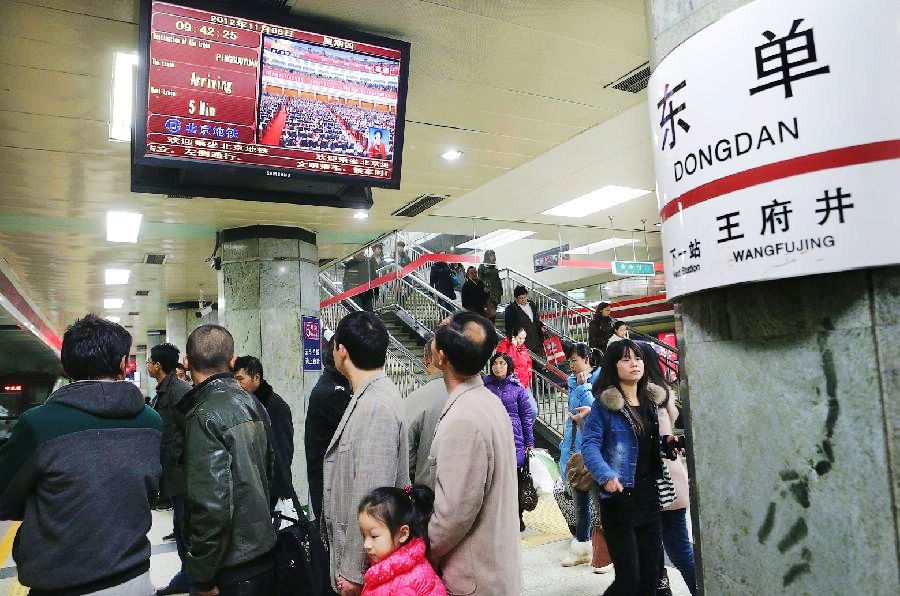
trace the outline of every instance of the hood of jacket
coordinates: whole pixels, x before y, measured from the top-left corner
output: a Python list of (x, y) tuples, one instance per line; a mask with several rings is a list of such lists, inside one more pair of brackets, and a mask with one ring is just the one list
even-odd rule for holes
[(74, 382), (59, 389), (50, 396), (46, 401), (73, 407), (99, 417), (117, 419), (135, 417), (141, 412), (146, 404), (144, 397), (138, 388), (130, 381), (100, 381), (87, 380)]
[[(603, 390), (599, 397), (602, 404), (611, 411), (619, 411), (623, 410), (625, 403), (625, 399), (618, 387), (611, 386)], [(666, 393), (664, 389), (653, 383), (648, 383), (647, 388), (648, 395), (656, 406), (661, 405), (665, 399)]]
[(426, 562), (425, 555), (426, 549), (423, 539), (417, 537), (404, 544), (386, 558), (370, 567), (366, 572), (364, 578), (366, 588), (372, 589), (390, 582), (396, 578), (410, 573), (417, 566)]

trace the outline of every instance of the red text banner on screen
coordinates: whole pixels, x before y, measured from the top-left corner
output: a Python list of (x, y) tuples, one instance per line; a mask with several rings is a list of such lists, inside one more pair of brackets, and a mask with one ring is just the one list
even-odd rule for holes
[[(385, 179), (393, 177), (397, 91), (402, 51), (316, 33), (159, 2), (151, 2), (146, 157), (173, 157), (190, 160)], [(292, 41), (315, 45), (314, 52), (296, 45), (287, 53), (294, 58), (332, 67), (327, 79), (266, 67), (266, 75), (292, 82), (275, 95), (261, 88), (264, 60), (263, 49), (280, 43), (289, 47)], [(322, 130), (302, 126), (312, 113), (321, 116)], [(369, 85), (358, 83), (358, 76), (368, 77)]]

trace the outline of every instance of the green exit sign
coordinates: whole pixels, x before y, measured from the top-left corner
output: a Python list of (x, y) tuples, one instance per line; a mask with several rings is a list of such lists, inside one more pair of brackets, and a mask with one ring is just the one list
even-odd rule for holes
[(612, 272), (618, 276), (655, 276), (654, 262), (622, 261), (612, 261)]

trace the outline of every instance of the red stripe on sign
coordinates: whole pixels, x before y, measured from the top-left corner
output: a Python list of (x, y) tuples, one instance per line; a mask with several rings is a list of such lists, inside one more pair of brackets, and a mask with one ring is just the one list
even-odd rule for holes
[(668, 202), (659, 213), (663, 221), (692, 206), (717, 197), (761, 184), (798, 175), (829, 169), (900, 158), (900, 139), (891, 140), (852, 146), (815, 153), (745, 170), (701, 185)]
[(667, 298), (666, 294), (661, 294), (652, 296), (627, 300), (616, 302), (611, 304), (611, 308), (614, 309), (623, 307), (627, 305), (649, 302), (658, 301), (665, 301)]
[(615, 313), (617, 319), (662, 312), (673, 312), (673, 306), (668, 303), (664, 302), (662, 303), (639, 307), (636, 307), (622, 310)]

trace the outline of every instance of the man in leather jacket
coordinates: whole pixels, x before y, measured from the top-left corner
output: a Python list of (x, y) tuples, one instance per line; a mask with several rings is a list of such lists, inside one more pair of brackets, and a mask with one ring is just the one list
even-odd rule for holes
[(225, 328), (217, 325), (204, 325), (193, 331), (187, 341), (185, 363), (196, 385), (179, 403), (179, 408), (186, 413), (185, 466), (187, 489), (187, 507), (186, 534), (190, 547), (186, 562), (187, 572), (202, 596), (256, 595), (267, 596), (274, 593), (274, 563), (271, 553), (276, 540), (272, 519), (273, 502), (271, 485), (274, 475), (275, 452), (268, 439), (269, 418), (260, 402), (242, 389), (231, 373), (235, 361), (233, 337)]

